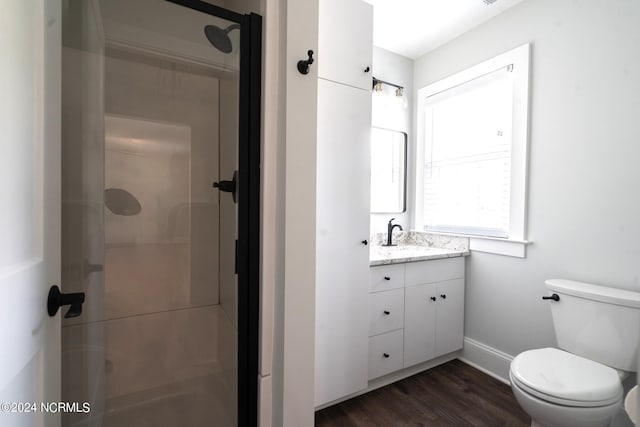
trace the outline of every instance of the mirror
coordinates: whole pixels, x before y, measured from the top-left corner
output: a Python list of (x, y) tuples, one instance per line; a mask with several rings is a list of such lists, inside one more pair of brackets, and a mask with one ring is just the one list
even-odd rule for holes
[(373, 127), (371, 135), (371, 213), (403, 213), (406, 209), (406, 163), (407, 133)]

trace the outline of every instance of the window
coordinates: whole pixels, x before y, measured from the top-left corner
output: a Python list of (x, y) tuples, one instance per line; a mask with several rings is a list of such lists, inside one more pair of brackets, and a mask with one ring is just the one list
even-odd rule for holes
[[(430, 231), (470, 235), (476, 238), (489, 238), (525, 242), (527, 124), (529, 45), (525, 45), (426, 87), (418, 91), (418, 161), (417, 204), (416, 221), (419, 228)], [(519, 256), (520, 251), (510, 251), (506, 254)], [(488, 245), (476, 242), (476, 247)]]

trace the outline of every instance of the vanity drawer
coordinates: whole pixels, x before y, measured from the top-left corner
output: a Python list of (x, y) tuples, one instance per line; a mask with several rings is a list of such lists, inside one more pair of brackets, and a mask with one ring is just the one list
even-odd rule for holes
[(404, 324), (404, 288), (369, 294), (369, 336), (376, 335), (403, 328)]
[(383, 291), (400, 288), (404, 287), (405, 271), (405, 264), (395, 264), (393, 265), (386, 265), (370, 267), (370, 291), (373, 292)]
[(368, 376), (369, 380), (382, 376), (397, 370), (402, 369), (403, 365), (403, 330), (397, 330), (369, 338), (369, 355)]
[(464, 257), (450, 258), (431, 260), (420, 262), (407, 263), (405, 271), (405, 286), (412, 286), (460, 278), (464, 278)]

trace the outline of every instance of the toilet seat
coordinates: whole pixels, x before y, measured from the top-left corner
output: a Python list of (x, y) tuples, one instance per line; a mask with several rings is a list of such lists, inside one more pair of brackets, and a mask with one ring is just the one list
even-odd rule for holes
[(511, 364), (510, 376), (513, 382), (524, 391), (545, 401), (559, 405), (577, 407), (593, 407), (610, 405), (622, 399), (623, 391), (618, 372), (614, 369), (591, 360), (554, 348), (544, 348), (524, 352), (515, 357)]

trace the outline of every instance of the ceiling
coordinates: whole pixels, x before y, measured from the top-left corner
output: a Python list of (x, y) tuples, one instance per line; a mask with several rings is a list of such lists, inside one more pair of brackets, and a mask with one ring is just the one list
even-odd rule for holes
[(374, 6), (374, 45), (410, 58), (415, 59), (457, 37), (467, 31), (499, 14), (523, 0), (474, 0), (363, 0)]

